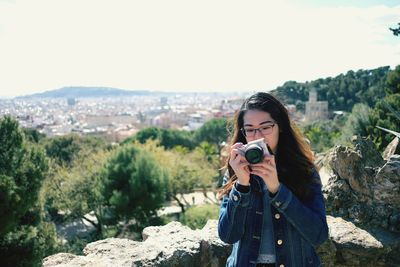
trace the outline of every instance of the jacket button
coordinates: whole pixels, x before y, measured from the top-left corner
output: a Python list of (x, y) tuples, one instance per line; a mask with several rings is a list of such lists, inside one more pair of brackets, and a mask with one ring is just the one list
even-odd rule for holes
[(276, 201), (275, 204), (277, 207), (280, 207), (281, 203), (282, 202)]
[(276, 241), (278, 242), (277, 243), (278, 245), (282, 245), (283, 243), (284, 242), (280, 239)]
[(280, 214), (278, 213), (276, 213), (274, 217), (276, 218), (274, 219), (280, 219)]
[(234, 194), (233, 199), (234, 201), (238, 201), (238, 197), (235, 195)]

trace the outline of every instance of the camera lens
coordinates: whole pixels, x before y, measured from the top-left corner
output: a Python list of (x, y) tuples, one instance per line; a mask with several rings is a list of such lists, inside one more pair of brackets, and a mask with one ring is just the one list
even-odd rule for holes
[(245, 157), (247, 161), (251, 164), (256, 164), (262, 161), (263, 159), (264, 154), (262, 148), (256, 145), (252, 146), (250, 146), (246, 149), (245, 153)]

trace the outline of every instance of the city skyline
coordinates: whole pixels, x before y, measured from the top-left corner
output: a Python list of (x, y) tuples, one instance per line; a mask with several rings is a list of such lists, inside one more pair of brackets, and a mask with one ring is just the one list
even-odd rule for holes
[(301, 82), (336, 76), (349, 70), (370, 69), (386, 66), (393, 68), (400, 62), (400, 40), (388, 29), (397, 25), (400, 14), (400, 5), (392, 1), (323, 1), (281, 1), (275, 4), (264, 1), (249, 1), (245, 3), (237, 1), (122, 1), (52, 1), (46, 0), (30, 1), (0, 0), (0, 84), (0, 97), (12, 97), (42, 92), (69, 86), (89, 86), (110, 87), (131, 90), (170, 91), (242, 92), (273, 89), (289, 80)]

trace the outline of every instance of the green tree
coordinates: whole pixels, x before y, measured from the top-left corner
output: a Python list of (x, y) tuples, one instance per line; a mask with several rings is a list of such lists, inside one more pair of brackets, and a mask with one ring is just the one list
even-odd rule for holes
[(45, 145), (47, 156), (55, 160), (59, 164), (70, 164), (73, 160), (75, 156), (80, 150), (79, 142), (78, 141), (79, 137), (76, 135), (69, 135), (65, 136), (61, 136), (52, 138), (47, 140), (49, 141)]
[(167, 149), (169, 149), (179, 145), (180, 146), (186, 147), (190, 149), (192, 149), (195, 147), (195, 143), (193, 141), (193, 137), (191, 132), (181, 130), (171, 129), (162, 129), (161, 134), (161, 145), (162, 145)]
[(190, 151), (183, 149), (179, 146), (172, 150), (166, 150), (155, 141), (148, 140), (144, 145), (135, 144), (138, 148), (140, 145), (142, 149), (153, 155), (157, 163), (166, 173), (168, 177), (168, 182), (166, 187), (167, 191), (167, 197), (175, 200), (181, 208), (183, 214), (190, 203), (186, 202), (182, 195), (193, 192), (195, 188), (200, 188), (204, 192), (211, 189), (215, 186), (215, 181), (218, 176), (217, 168), (214, 167), (212, 162), (209, 162), (207, 156), (203, 153), (202, 149), (197, 149)]
[(216, 168), (218, 168), (220, 163), (219, 160), (219, 155), (220, 153), (219, 148), (220, 146), (213, 144), (210, 143), (206, 141), (202, 141), (195, 149), (197, 151), (202, 155), (204, 159), (205, 159), (210, 163)]
[(23, 128), (23, 131), (25, 136), (28, 141), (34, 143), (38, 143), (43, 139), (47, 136), (46, 135), (42, 133), (40, 133), (37, 129), (31, 128)]
[(48, 167), (45, 157), (42, 151), (36, 147), (30, 145), (25, 142), (23, 133), (19, 128), (18, 122), (9, 117), (6, 117), (0, 121), (0, 209), (2, 216), (0, 216), (0, 236), (4, 234), (17, 225), (20, 219), (38, 200), (39, 193)]
[(353, 106), (352, 112), (349, 115), (342, 130), (341, 143), (349, 143), (353, 135), (367, 136), (367, 127), (371, 124), (370, 117), (371, 109), (368, 105), (359, 103)]
[(330, 110), (336, 110), (351, 111), (355, 103), (365, 103), (372, 107), (374, 106), (377, 100), (385, 96), (385, 85), (387, 76), (390, 71), (390, 67), (386, 66), (370, 70), (349, 71), (345, 74), (341, 74), (335, 77), (330, 77), (303, 83), (292, 81), (287, 82), (270, 92), (287, 104), (295, 104), (299, 110), (303, 110), (304, 104), (308, 99), (309, 93), (311, 89), (317, 89), (319, 100), (324, 101), (328, 101)]
[(41, 262), (44, 257), (56, 253), (60, 247), (60, 243), (57, 237), (56, 229), (54, 223), (43, 221), (43, 213), (40, 213), (41, 207), (37, 205), (37, 209), (33, 208), (23, 217), (30, 218), (30, 222), (22, 222), (11, 231), (4, 235), (0, 240), (0, 266), (5, 267), (23, 267), (42, 266)]
[(197, 229), (201, 229), (204, 227), (208, 220), (212, 219), (217, 220), (219, 211), (219, 206), (214, 204), (204, 204), (206, 205), (202, 205), (190, 207), (180, 219), (180, 222), (188, 226), (193, 230)]
[[(74, 135), (73, 143), (80, 148), (70, 156), (71, 161), (69, 163), (53, 158), (50, 162), (50, 170), (45, 180), (42, 192), (42, 197), (45, 201), (45, 209), (51, 220), (59, 224), (66, 224), (75, 223), (80, 220), (86, 224), (90, 223), (96, 230), (81, 236), (81, 233), (75, 236), (68, 234), (67, 242), (63, 244), (63, 251), (78, 254), (80, 254), (83, 248), (86, 244), (109, 236), (107, 229), (102, 222), (102, 215), (104, 199), (101, 190), (101, 182), (105, 164), (112, 152), (111, 146), (102, 139), (89, 136), (82, 136)], [(55, 139), (42, 140), (42, 145), (47, 145)], [(71, 136), (64, 136), (69, 139)]]
[(0, 266), (39, 266), (43, 257), (51, 253), (56, 249), (57, 243), (54, 224), (45, 222), (41, 199), (39, 198), (42, 185), (44, 179), (48, 168), (47, 160), (43, 151), (37, 146), (26, 142), (23, 132), (19, 127), (18, 122), (8, 116), (0, 120), (0, 215)]
[(110, 148), (103, 139), (95, 137), (87, 136), (82, 137), (76, 134), (68, 134), (70, 135), (58, 136), (56, 137), (43, 139), (42, 145), (44, 146), (48, 157), (54, 160), (57, 164), (62, 165), (71, 165), (73, 161), (78, 155), (80, 151), (86, 149), (86, 151), (90, 153), (94, 151), (98, 151)]
[(228, 121), (224, 118), (214, 118), (204, 123), (200, 128), (195, 131), (194, 136), (195, 139), (197, 144), (201, 144), (200, 143), (205, 141), (209, 143), (214, 144), (218, 146), (223, 142), (226, 142), (228, 137), (227, 122)]
[(161, 142), (161, 136), (162, 136), (161, 132), (161, 128), (157, 127), (147, 127), (137, 132), (133, 138), (129, 138), (124, 141), (124, 143), (131, 143), (135, 141), (138, 141), (143, 144), (144, 143), (149, 139), (156, 140), (160, 140)]
[(377, 128), (376, 126), (382, 127), (396, 132), (400, 132), (400, 125), (398, 120), (396, 116), (393, 111), (397, 112), (400, 111), (400, 65), (399, 65), (387, 75), (387, 80), (385, 90), (387, 93), (386, 97), (378, 101), (373, 109), (370, 114), (370, 125), (366, 128), (367, 133), (374, 142), (378, 149), (384, 150), (387, 145), (393, 140), (393, 135), (382, 130)]
[(298, 83), (294, 81), (288, 81), (283, 84), (283, 85), (278, 87), (270, 93), (274, 94), (279, 100), (280, 100), (287, 104), (295, 104), (300, 108), (304, 107), (298, 103), (298, 101), (302, 101), (304, 102), (308, 100), (308, 94), (310, 87), (309, 89), (308, 83), (302, 84), (303, 83)]
[(321, 121), (315, 122), (305, 126), (303, 129), (304, 134), (309, 140), (311, 144), (312, 149), (317, 152), (323, 152), (332, 147), (336, 144), (341, 135), (340, 130), (341, 126), (340, 125), (344, 122), (335, 120), (333, 121)]
[(397, 65), (395, 69), (388, 74), (387, 79), (386, 86), (386, 90), (387, 94), (400, 94), (400, 65)]
[(395, 28), (389, 28), (393, 33), (393, 35), (398, 36), (400, 35), (400, 23), (397, 24), (399, 25)]
[[(101, 238), (103, 231), (99, 213), (102, 206), (99, 181), (106, 160), (113, 148), (100, 138), (89, 136), (79, 136), (74, 134), (53, 138), (45, 138), (41, 140), (40, 144), (47, 149), (48, 154), (51, 156), (50, 166), (50, 170), (44, 184), (43, 193), (43, 198), (45, 201), (45, 209), (53, 221), (61, 223), (71, 220), (81, 219), (92, 224), (97, 229), (96, 236)], [(94, 212), (97, 220), (93, 221), (88, 218), (86, 214), (90, 212)], [(66, 249), (69, 250), (69, 244), (66, 244)]]
[(133, 137), (126, 139), (123, 144), (135, 143), (133, 142), (137, 141), (143, 144), (148, 140), (159, 140), (160, 144), (166, 148), (166, 149), (170, 149), (176, 146), (181, 146), (186, 147), (192, 150), (195, 146), (191, 132), (173, 129), (164, 129), (156, 127), (149, 127), (144, 129), (143, 129), (136, 133)]
[(104, 215), (103, 221), (108, 224), (115, 224), (123, 220), (124, 226), (122, 232), (130, 225), (130, 220), (133, 219), (134, 221), (132, 230), (136, 232), (148, 225), (152, 217), (156, 216), (156, 212), (161, 206), (165, 199), (165, 183), (166, 175), (160, 168), (151, 154), (132, 145), (124, 145), (118, 149), (115, 153), (109, 160), (106, 165), (104, 176), (102, 183), (102, 194), (105, 200)]
[(371, 124), (367, 128), (367, 132), (370, 137), (378, 148), (379, 150), (383, 151), (392, 140), (393, 140), (394, 136), (388, 133), (377, 128), (376, 126), (378, 126), (398, 132), (400, 131), (400, 125), (398, 120), (396, 116), (392, 113), (388, 107), (389, 104), (395, 111), (400, 111), (400, 94), (394, 94), (386, 96), (383, 100), (380, 100), (372, 111), (370, 115)]
[[(112, 151), (107, 150), (103, 151), (89, 153), (81, 151), (74, 161), (71, 166), (60, 166), (54, 163), (48, 178), (45, 183), (44, 197), (47, 203), (46, 207), (53, 218), (53, 220), (57, 220), (59, 216), (59, 211), (63, 211), (64, 214), (61, 220), (72, 220), (81, 219), (93, 225), (97, 231), (96, 235), (99, 239), (103, 236), (102, 213), (102, 209), (103, 197), (101, 191), (101, 179), (105, 164)], [(86, 215), (92, 211), (96, 218), (95, 222)]]

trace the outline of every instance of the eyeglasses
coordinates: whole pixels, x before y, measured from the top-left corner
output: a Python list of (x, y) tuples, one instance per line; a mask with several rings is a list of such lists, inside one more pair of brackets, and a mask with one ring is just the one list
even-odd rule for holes
[(243, 134), (245, 137), (249, 137), (251, 138), (256, 136), (256, 132), (258, 131), (262, 134), (260, 135), (267, 135), (271, 134), (276, 123), (271, 123), (269, 124), (261, 126), (263, 127), (255, 128), (247, 128), (245, 127), (240, 129)]

